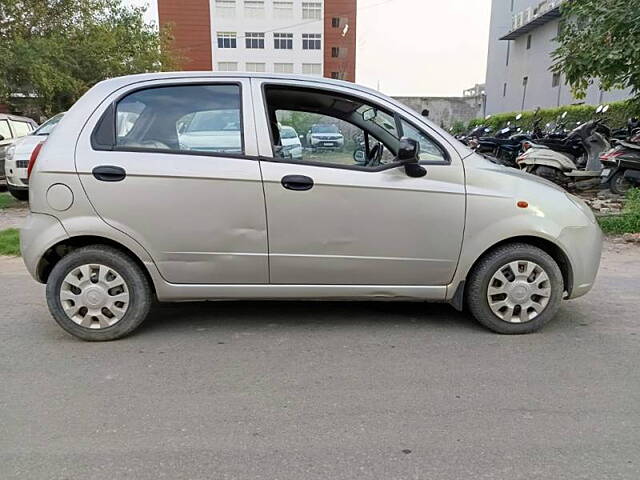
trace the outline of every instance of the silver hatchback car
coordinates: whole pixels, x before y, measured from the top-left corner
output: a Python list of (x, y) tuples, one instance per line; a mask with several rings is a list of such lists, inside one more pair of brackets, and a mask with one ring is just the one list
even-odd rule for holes
[[(591, 290), (599, 265), (603, 236), (590, 209), (580, 200), (538, 177), (491, 163), (407, 107), (375, 91), (344, 82), (309, 77), (191, 72), (129, 76), (105, 81), (92, 88), (69, 111), (29, 165), (31, 213), (21, 233), (22, 254), (28, 270), (37, 281), (47, 284), (46, 297), (53, 318), (68, 332), (87, 341), (113, 340), (129, 334), (146, 319), (152, 302), (239, 299), (361, 299), (447, 302), (459, 309), (468, 308), (477, 320), (496, 333), (519, 334), (538, 330), (557, 313), (562, 298), (577, 298)], [(305, 132), (315, 125), (331, 125), (345, 138), (342, 148), (319, 150), (305, 144), (302, 156), (292, 156), (280, 137), (282, 126)]]

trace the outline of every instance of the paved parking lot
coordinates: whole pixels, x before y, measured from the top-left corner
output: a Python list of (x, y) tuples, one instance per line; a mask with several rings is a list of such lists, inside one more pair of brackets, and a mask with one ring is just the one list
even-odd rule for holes
[(558, 318), (540, 334), (520, 337), (496, 336), (447, 306), (380, 303), (215, 303), (160, 306), (136, 335), (114, 343), (88, 344), (69, 337), (50, 320), (43, 298), (43, 287), (32, 282), (17, 259), (0, 259), (0, 478), (5, 479), (349, 479), (639, 479), (640, 471), (640, 248), (608, 243), (598, 285), (589, 297), (565, 303)]

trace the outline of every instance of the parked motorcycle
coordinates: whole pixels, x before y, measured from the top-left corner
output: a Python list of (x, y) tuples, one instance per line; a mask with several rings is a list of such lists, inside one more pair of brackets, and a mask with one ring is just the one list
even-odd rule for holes
[[(574, 128), (564, 139), (558, 138), (549, 138), (540, 140), (536, 143), (530, 142), (525, 152), (517, 158), (517, 163), (521, 169), (552, 181), (564, 187), (572, 185), (581, 188), (599, 184), (602, 167), (600, 160), (601, 153), (609, 150), (611, 146), (608, 140), (611, 132), (603, 123), (603, 118), (595, 118)], [(596, 115), (604, 115), (608, 110), (608, 106), (600, 106), (596, 111)]]
[(607, 185), (615, 194), (624, 194), (631, 188), (635, 186), (640, 186), (640, 128), (636, 128), (629, 139), (619, 141), (615, 147), (600, 156), (600, 160), (604, 168), (601, 174), (603, 185)]

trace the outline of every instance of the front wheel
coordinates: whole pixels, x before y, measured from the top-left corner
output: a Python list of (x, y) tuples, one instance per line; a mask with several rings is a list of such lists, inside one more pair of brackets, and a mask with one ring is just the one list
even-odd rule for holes
[(46, 298), (51, 314), (59, 325), (70, 334), (87, 341), (106, 341), (121, 338), (133, 332), (146, 318), (153, 300), (153, 294), (148, 280), (140, 266), (127, 255), (114, 248), (102, 245), (94, 245), (77, 249), (61, 259), (54, 267), (49, 276), (46, 288)]
[(610, 188), (613, 193), (623, 195), (627, 193), (630, 188), (632, 188), (632, 184), (624, 177), (625, 170), (618, 170), (612, 177), (610, 180)]
[(542, 250), (531, 245), (518, 243), (501, 246), (484, 256), (474, 268), (469, 277), (466, 300), (469, 308), (476, 319), (483, 325), (494, 332), (502, 334), (524, 334), (538, 331), (555, 316), (559, 308), (564, 288), (562, 275), (559, 267), (552, 257)]

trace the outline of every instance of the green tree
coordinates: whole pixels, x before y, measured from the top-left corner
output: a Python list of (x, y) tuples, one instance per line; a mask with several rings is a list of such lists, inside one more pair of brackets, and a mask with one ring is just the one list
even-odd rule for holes
[(28, 99), (34, 114), (50, 115), (67, 109), (83, 94), (96, 83), (107, 78), (130, 74), (175, 69), (180, 61), (171, 49), (170, 31), (163, 29), (162, 34), (143, 20), (144, 9), (124, 6), (121, 0), (1, 0), (0, 5), (0, 101), (14, 105)]
[(588, 87), (594, 78), (598, 78), (604, 90), (632, 87), (636, 102), (640, 101), (640, 0), (569, 0), (562, 5), (563, 25), (558, 39), (560, 44), (553, 54), (555, 62), (553, 70), (564, 74), (570, 86), (578, 98), (583, 98)]

